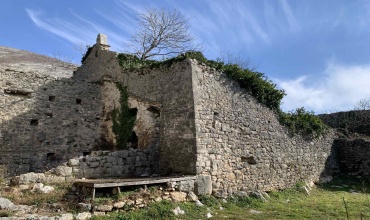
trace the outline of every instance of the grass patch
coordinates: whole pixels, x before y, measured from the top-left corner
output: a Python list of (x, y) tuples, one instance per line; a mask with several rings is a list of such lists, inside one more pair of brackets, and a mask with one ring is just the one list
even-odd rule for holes
[(8, 217), (12, 216), (13, 213), (11, 211), (5, 210), (0, 210), (0, 218), (4, 217)]
[(55, 190), (51, 192), (46, 194), (37, 192), (32, 192), (31, 190), (32, 188), (22, 191), (19, 188), (13, 187), (6, 188), (2, 190), (2, 197), (6, 198), (13, 202), (14, 204), (21, 205), (35, 206), (41, 209), (48, 209), (51, 205), (56, 204), (63, 210), (68, 211), (75, 211), (77, 206), (76, 201), (65, 198), (71, 190), (71, 182), (64, 182), (62, 183), (47, 184), (53, 186)]
[[(104, 219), (207, 219), (207, 213), (213, 214), (211, 219), (347, 219), (347, 215), (343, 200), (347, 203), (349, 219), (370, 219), (370, 205), (368, 193), (370, 189), (369, 179), (341, 176), (330, 183), (314, 187), (308, 196), (302, 189), (302, 182), (293, 187), (282, 191), (270, 192), (270, 200), (267, 202), (263, 202), (257, 199), (248, 197), (236, 197), (227, 199), (227, 203), (211, 196), (200, 196), (199, 199), (205, 206), (199, 207), (192, 202), (180, 203), (172, 203), (165, 201), (158, 203), (151, 204), (149, 207), (133, 211), (112, 213), (107, 216), (99, 216), (92, 218), (97, 220)], [(185, 211), (184, 215), (175, 216), (172, 210), (178, 206)]]

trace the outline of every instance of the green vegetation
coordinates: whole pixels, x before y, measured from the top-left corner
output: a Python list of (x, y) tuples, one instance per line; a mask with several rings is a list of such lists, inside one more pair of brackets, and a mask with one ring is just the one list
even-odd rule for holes
[(81, 59), (81, 63), (85, 63), (84, 62), (87, 58), (91, 52), (93, 48), (92, 46), (86, 46), (86, 51), (83, 55)]
[(142, 60), (135, 56), (124, 54), (119, 54), (118, 59), (121, 66), (124, 70), (133, 70), (143, 68), (156, 68), (162, 66), (169, 66), (176, 62), (182, 61), (188, 58), (195, 59), (199, 62), (203, 63), (225, 74), (239, 83), (241, 87), (245, 88), (249, 94), (256, 98), (261, 103), (265, 105), (276, 113), (281, 124), (287, 126), (291, 134), (299, 134), (317, 137), (324, 133), (328, 128), (319, 118), (315, 116), (313, 112), (308, 112), (303, 108), (299, 108), (295, 111), (287, 113), (283, 112), (280, 107), (281, 101), (286, 94), (285, 94), (284, 90), (277, 89), (277, 86), (262, 73), (246, 69), (241, 68), (236, 64), (226, 64), (219, 60), (215, 61), (206, 59), (201, 52), (187, 52), (176, 57), (162, 61), (150, 60)]
[(302, 107), (295, 110), (295, 112), (291, 112), (287, 113), (280, 111), (279, 112), (279, 119), (282, 124), (286, 125), (290, 132), (293, 134), (297, 133), (305, 135), (310, 135), (319, 136), (325, 132), (327, 130), (328, 126), (321, 121), (322, 120), (313, 114), (315, 113), (307, 111)]
[(7, 166), (3, 164), (4, 165), (0, 165), (0, 186), (5, 183), (5, 179), (8, 173), (8, 171)]
[[(96, 216), (92, 219), (98, 220), (111, 219), (206, 219), (209, 212), (213, 217), (210, 219), (347, 219), (348, 213), (349, 219), (370, 219), (370, 205), (369, 196), (367, 193), (370, 189), (370, 184), (368, 180), (354, 178), (352, 177), (341, 177), (328, 184), (312, 188), (308, 196), (302, 188), (302, 184), (298, 184), (291, 188), (278, 192), (269, 192), (270, 198), (268, 202), (263, 202), (257, 199), (248, 197), (238, 197), (230, 198), (225, 201), (209, 196), (202, 196), (198, 199), (205, 205), (200, 207), (191, 202), (183, 203), (172, 203), (165, 201), (158, 203), (154, 203), (147, 208), (133, 211), (121, 212), (113, 212), (106, 216)], [(185, 211), (185, 214), (177, 216), (171, 211), (177, 207)], [(349, 212), (346, 212), (343, 200), (346, 204)]]
[(116, 146), (123, 149), (127, 148), (127, 146), (126, 145), (133, 132), (133, 128), (135, 123), (136, 117), (136, 109), (130, 109), (128, 105), (128, 96), (127, 87), (125, 87), (121, 84), (120, 83), (116, 83), (116, 85), (120, 92), (120, 109), (114, 109), (111, 113), (112, 120), (113, 124), (112, 129), (114, 133), (116, 136)]
[[(34, 192), (30, 189), (22, 190), (17, 187), (7, 187), (1, 190), (1, 196), (10, 200), (15, 204), (20, 205), (18, 204), (24, 205), (33, 206), (38, 209), (49, 209), (52, 204), (57, 204), (63, 210), (73, 212), (77, 211), (77, 201), (69, 199), (68, 196), (71, 192), (71, 182), (67, 182), (55, 183), (51, 183), (46, 185), (53, 186), (55, 190), (49, 193), (44, 193)], [(5, 210), (1, 210), (4, 211), (0, 214), (0, 218), (1, 216), (6, 214)], [(8, 214), (12, 214), (9, 211)]]

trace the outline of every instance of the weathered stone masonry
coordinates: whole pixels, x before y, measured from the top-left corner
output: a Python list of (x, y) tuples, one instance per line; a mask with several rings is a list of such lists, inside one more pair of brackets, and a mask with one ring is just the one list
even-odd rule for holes
[(19, 89), (32, 91), (28, 97), (14, 94), (2, 93), (1, 128), (1, 163), (5, 164), (9, 164), (8, 171), (11, 174), (17, 174), (32, 171), (42, 171), (56, 165), (61, 160), (80, 155), (91, 150), (99, 140), (100, 134), (99, 119), (101, 102), (99, 88), (95, 85), (74, 80), (45, 76), (41, 76), (31, 72), (26, 73), (17, 71), (7, 70), (2, 73), (1, 87), (10, 90), (15, 90)]
[[(112, 74), (114, 67), (108, 62), (113, 59), (117, 65), (115, 53), (102, 50), (99, 44), (87, 63), (94, 57), (102, 62), (91, 62), (78, 69), (72, 77), (55, 77), (33, 69), (23, 72), (24, 67), (4, 64), (1, 69), (1, 79), (0, 84), (3, 89), (1, 96), (1, 127), (0, 151), (1, 155), (0, 164), (6, 165), (8, 174), (13, 175), (29, 172), (43, 172), (57, 166), (65, 164), (71, 158), (80, 158), (82, 167), (74, 169), (74, 175), (81, 177), (95, 177), (128, 176), (152, 173), (158, 173), (158, 165), (157, 152), (159, 132), (155, 131), (158, 126), (152, 120), (153, 125), (150, 129), (154, 130), (151, 135), (153, 140), (146, 140), (147, 148), (140, 150), (135, 149), (110, 156), (104, 159), (107, 156), (87, 156), (94, 150), (106, 149), (113, 150), (114, 138), (110, 128), (111, 124), (110, 113), (114, 108), (119, 107), (119, 92), (114, 81), (105, 78), (104, 70)], [(140, 110), (146, 103), (131, 97), (130, 101), (134, 107), (139, 109), (138, 120), (146, 115), (142, 115)], [(105, 69), (99, 69), (94, 63), (103, 63), (108, 65)], [(109, 162), (116, 156), (118, 163)], [(98, 72), (101, 77), (93, 78)], [(41, 62), (40, 67), (46, 67)]]
[(299, 136), (290, 137), (285, 127), (280, 125), (274, 113), (266, 107), (260, 104), (234, 81), (208, 67), (193, 61), (192, 69), (193, 77), (193, 86), (195, 101), (195, 113), (197, 149), (197, 173), (211, 176), (214, 194), (225, 194), (241, 190), (270, 190), (290, 186), (301, 180), (317, 180), (324, 171), (326, 162), (332, 167), (336, 167), (335, 158), (331, 157), (331, 150), (334, 134), (332, 133), (318, 139), (306, 140)]
[[(50, 169), (49, 167), (63, 164), (70, 158), (77, 158), (80, 164), (74, 168), (75, 175), (82, 177), (99, 177), (159, 174), (163, 175), (176, 174), (194, 174), (198, 176), (195, 190), (202, 194), (212, 193), (222, 196), (238, 191), (281, 189), (292, 185), (301, 180), (318, 180), (320, 176), (327, 175), (338, 166), (332, 146), (334, 135), (331, 131), (326, 135), (317, 139), (307, 140), (299, 136), (291, 137), (284, 127), (280, 125), (274, 113), (252, 97), (234, 81), (195, 60), (188, 60), (152, 69), (140, 69), (135, 71), (121, 70), (115, 52), (108, 51), (105, 41), (100, 41), (91, 50), (83, 65), (74, 73), (73, 77), (64, 79), (45, 78), (39, 79), (37, 75), (28, 75), (24, 73), (5, 71), (6, 77), (0, 81), (4, 88), (32, 89), (31, 98), (14, 96), (5, 92), (1, 94), (6, 101), (2, 103), (1, 122), (1, 146), (2, 164), (8, 164), (11, 174)], [(129, 97), (129, 107), (137, 109), (137, 119), (134, 129), (138, 143), (129, 143), (138, 148), (121, 151), (114, 150), (115, 136), (112, 130), (111, 111), (120, 107), (118, 83), (127, 86)], [(110, 152), (87, 155), (95, 149), (104, 148), (109, 148)], [(17, 104), (17, 99), (24, 100)]]

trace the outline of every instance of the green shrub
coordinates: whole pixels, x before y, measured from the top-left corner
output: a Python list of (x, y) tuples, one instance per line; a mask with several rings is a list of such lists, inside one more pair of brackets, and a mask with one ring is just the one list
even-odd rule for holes
[(279, 118), (280, 122), (286, 126), (292, 134), (312, 135), (317, 137), (318, 136), (322, 134), (327, 130), (328, 126), (323, 123), (322, 122), (317, 116), (315, 116), (313, 112), (307, 111), (302, 107), (297, 109), (293, 112), (286, 113), (281, 111), (279, 113)]
[(221, 204), (219, 200), (213, 196), (209, 195), (199, 195), (199, 201), (203, 203), (204, 205), (209, 206), (216, 206)]

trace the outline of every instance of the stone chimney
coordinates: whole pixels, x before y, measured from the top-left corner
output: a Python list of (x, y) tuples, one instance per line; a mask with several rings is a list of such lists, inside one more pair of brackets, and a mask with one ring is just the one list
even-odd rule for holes
[(103, 34), (101, 34), (99, 33), (97, 37), (96, 44), (96, 45), (101, 46), (99, 47), (103, 50), (109, 50), (110, 45), (109, 47), (108, 43), (107, 36)]

